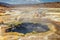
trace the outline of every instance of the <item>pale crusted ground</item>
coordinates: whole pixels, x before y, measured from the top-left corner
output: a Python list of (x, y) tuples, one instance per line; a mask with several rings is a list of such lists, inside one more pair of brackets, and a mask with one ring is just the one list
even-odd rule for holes
[[(59, 24), (58, 25), (56, 23), (58, 23), (58, 22), (55, 22), (55, 20), (51, 21), (50, 20), (48, 21), (47, 19), (51, 18), (51, 16), (48, 18), (48, 17), (46, 18), (47, 22), (49, 22), (50, 21), (50, 23), (47, 23), (48, 27), (50, 28), (50, 31), (44, 33), (28, 33), (24, 35), (24, 34), (23, 34), (22, 33), (20, 34), (20, 33), (17, 33), (15, 32), (15, 33), (11, 32), (10, 33), (5, 33), (5, 29), (7, 29), (10, 26), (6, 25), (6, 24), (15, 22), (15, 21), (22, 21), (22, 20), (18, 20), (18, 19), (20, 19), (21, 17), (26, 16), (25, 18), (27, 17), (29, 17), (29, 18), (32, 17), (33, 18), (36, 17), (37, 18), (37, 20), (36, 19), (34, 19), (35, 21), (33, 21), (33, 22), (40, 22), (41, 20), (40, 21), (36, 21), (39, 20), (40, 17), (42, 17), (42, 18), (46, 17), (47, 15), (44, 16), (44, 17), (42, 17), (44, 15), (40, 16), (40, 14), (37, 13), (33, 13), (33, 15), (30, 14), (27, 14), (27, 15), (29, 15), (29, 16), (26, 16), (26, 14), (23, 15), (23, 14), (18, 14), (14, 12), (10, 12), (10, 15), (4, 15), (4, 14), (0, 14), (1, 16), (0, 16), (0, 26), (1, 28), (0, 29), (1, 31), (0, 31), (0, 40), (59, 40), (60, 38), (59, 36), (60, 33), (58, 33), (60, 30), (56, 29), (57, 27), (59, 28), (58, 26), (59, 26)], [(33, 19), (27, 21), (29, 21), (32, 22), (31, 20), (33, 20)], [(17, 18), (17, 20), (13, 18)], [(45, 21), (42, 19), (43, 21), (46, 22), (46, 21)], [(53, 10), (53, 9), (50, 9), (50, 10)], [(25, 19), (23, 19), (24, 21)], [(6, 24), (3, 23), (6, 23)], [(22, 15), (20, 16), (20, 15)], [(57, 10), (57, 9), (56, 10)], [(44, 13), (44, 12), (43, 13)], [(13, 14), (14, 14), (14, 15)], [(15, 15), (16, 14), (16, 15)], [(53, 18), (53, 17), (52, 18)], [(11, 19), (10, 18), (11, 18)], [(57, 33), (58, 33), (58, 34)]]

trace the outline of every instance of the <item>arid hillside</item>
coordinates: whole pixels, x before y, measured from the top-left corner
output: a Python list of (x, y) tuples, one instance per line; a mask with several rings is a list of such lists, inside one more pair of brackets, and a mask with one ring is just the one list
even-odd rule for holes
[(60, 6), (60, 2), (49, 2), (51, 3), (46, 3), (34, 4), (29, 4), (25, 5), (27, 4), (22, 4), (20, 5), (21, 4), (16, 5), (12, 5), (12, 7), (35, 7), (46, 8), (59, 8)]

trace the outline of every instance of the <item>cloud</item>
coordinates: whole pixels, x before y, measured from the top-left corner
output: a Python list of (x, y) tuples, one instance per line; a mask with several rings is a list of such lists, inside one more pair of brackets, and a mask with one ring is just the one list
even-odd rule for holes
[(40, 2), (40, 0), (25, 0), (27, 1), (31, 1), (32, 2), (37, 1), (35, 2)]
[(39, 0), (0, 0), (0, 2), (3, 2), (11, 4), (34, 4), (42, 2)]
[(40, 0), (17, 0), (19, 1), (15, 0), (10, 0), (9, 3), (12, 2), (10, 3), (19, 4), (31, 4), (40, 3)]
[(31, 4), (40, 3), (40, 0), (0, 0), (0, 2), (3, 2), (11, 4)]

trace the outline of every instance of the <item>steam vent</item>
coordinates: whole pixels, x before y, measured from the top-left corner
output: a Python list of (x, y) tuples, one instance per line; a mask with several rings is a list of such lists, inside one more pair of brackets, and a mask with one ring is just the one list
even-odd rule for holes
[(17, 4), (13, 5), (4, 3), (0, 3), (0, 40), (60, 40), (60, 8), (57, 7), (60, 7), (59, 3), (60, 4), (59, 2), (48, 2), (50, 3), (46, 3), (32, 4), (24, 4), (20, 5), (22, 4), (15, 5)]

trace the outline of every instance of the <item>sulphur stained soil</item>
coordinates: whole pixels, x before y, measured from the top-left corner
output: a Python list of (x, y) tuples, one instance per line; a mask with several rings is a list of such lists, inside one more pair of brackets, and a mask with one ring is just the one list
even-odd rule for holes
[[(6, 11), (5, 13), (2, 13), (0, 14), (0, 26), (1, 28), (0, 28), (0, 40), (59, 40), (60, 38), (59, 36), (60, 36), (60, 29), (59, 28), (60, 28), (59, 24), (60, 25), (59, 19), (56, 21), (56, 19), (55, 19), (57, 16), (59, 16), (60, 14), (59, 15), (56, 15), (55, 11), (53, 15), (48, 13), (49, 12), (53, 13), (51, 11), (54, 10), (56, 11), (60, 9), (56, 9), (56, 10), (55, 9), (40, 9), (38, 10), (38, 8), (37, 9), (34, 8), (35, 10), (32, 12), (32, 9), (29, 10), (26, 10), (26, 11), (25, 10), (24, 11), (22, 10), (21, 12), (20, 10), (14, 10), (12, 11), (12, 10)], [(44, 28), (44, 26), (46, 26), (47, 25), (47, 27), (49, 28), (49, 31), (47, 31), (45, 30), (45, 31), (43, 30), (42, 31), (44, 31), (44, 32), (41, 32), (40, 27), (41, 27), (41, 25), (36, 25), (36, 23), (46, 24), (45, 25), (42, 25), (42, 28)], [(25, 33), (25, 32), (23, 33), (24, 30), (23, 30), (24, 27), (25, 31), (27, 30), (28, 32)], [(19, 31), (17, 32), (17, 29), (20, 29), (21, 31)], [(16, 27), (14, 25), (18, 25), (19, 24), (19, 26), (17, 26)], [(34, 24), (30, 24), (31, 21), (32, 23), (34, 23)], [(46, 12), (46, 10), (51, 10)], [(30, 22), (26, 24), (25, 22)], [(32, 30), (36, 30), (32, 32)], [(42, 12), (39, 12), (39, 11), (42, 11)], [(29, 27), (29, 24), (31, 27)], [(41, 13), (43, 13), (42, 15)], [(12, 24), (12, 26), (10, 26)], [(39, 28), (39, 30), (37, 30)], [(47, 28), (45, 28), (46, 30)], [(35, 31), (37, 31), (36, 33)], [(37, 27), (34, 27), (37, 26)], [(32, 30), (31, 30), (32, 27)], [(26, 14), (26, 13), (28, 13)], [(27, 16), (27, 15), (29, 15)], [(53, 15), (55, 15), (53, 16)], [(25, 25), (23, 26), (23, 25)], [(39, 27), (37, 28), (37, 27)], [(16, 30), (15, 29), (16, 28)], [(11, 29), (9, 30), (9, 29)], [(49, 15), (49, 16), (48, 15)], [(59, 17), (58, 17), (59, 18)], [(28, 24), (28, 25), (27, 25)], [(34, 25), (34, 26), (33, 25)], [(32, 26), (33, 26), (33, 27)], [(22, 27), (22, 28), (21, 27)], [(20, 28), (21, 28), (21, 29)], [(37, 29), (36, 28), (37, 28)], [(39, 32), (39, 33), (38, 33)]]

